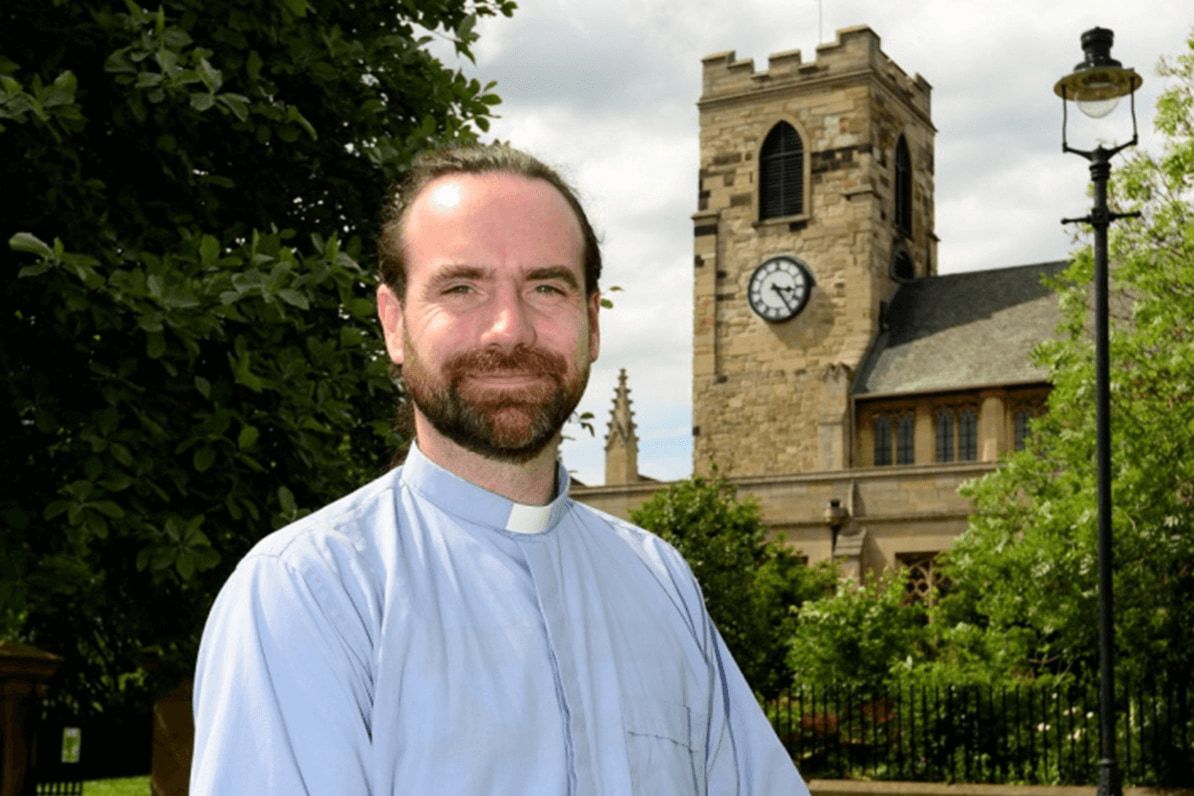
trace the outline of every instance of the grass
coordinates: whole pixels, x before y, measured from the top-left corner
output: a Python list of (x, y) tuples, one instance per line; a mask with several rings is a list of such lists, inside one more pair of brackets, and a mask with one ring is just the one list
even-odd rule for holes
[(83, 796), (147, 796), (150, 792), (150, 777), (146, 776), (88, 781), (84, 783)]

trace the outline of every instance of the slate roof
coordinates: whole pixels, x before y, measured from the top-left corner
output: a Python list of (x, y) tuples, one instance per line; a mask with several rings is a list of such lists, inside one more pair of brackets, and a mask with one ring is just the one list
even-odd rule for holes
[(1042, 276), (1058, 274), (1068, 263), (1062, 261), (991, 270), (930, 277), (900, 285), (886, 312), (886, 329), (879, 334), (863, 363), (854, 384), (854, 395), (903, 394), (955, 390), (989, 385), (1045, 381), (1046, 373), (1032, 364), (1029, 355), (1035, 344), (1055, 336), (1060, 316), (1055, 293), (1041, 284)]

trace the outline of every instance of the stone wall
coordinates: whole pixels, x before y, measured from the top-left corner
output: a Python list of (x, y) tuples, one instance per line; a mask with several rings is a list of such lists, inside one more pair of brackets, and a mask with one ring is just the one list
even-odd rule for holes
[[(899, 554), (935, 552), (947, 549), (964, 529), (972, 505), (956, 493), (961, 483), (992, 471), (992, 463), (971, 463), (872, 468), (782, 476), (761, 476), (729, 479), (737, 488), (739, 497), (758, 501), (763, 520), (770, 529), (812, 563), (833, 557), (834, 532), (826, 522), (825, 509), (833, 499), (848, 511), (839, 533), (861, 538), (858, 566), (867, 571), (880, 571), (895, 565)], [(623, 519), (667, 483), (644, 483), (603, 487), (573, 487), (572, 496), (590, 506)]]

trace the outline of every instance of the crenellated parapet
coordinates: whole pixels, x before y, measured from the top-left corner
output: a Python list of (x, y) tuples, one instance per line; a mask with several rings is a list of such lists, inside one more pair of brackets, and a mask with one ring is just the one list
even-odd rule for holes
[(799, 49), (778, 52), (769, 56), (766, 69), (756, 70), (753, 59), (738, 59), (734, 50), (715, 53), (702, 59), (703, 75), (702, 92), (699, 105), (755, 98), (769, 92), (790, 90), (797, 85), (807, 86), (809, 90), (824, 90), (824, 84), (856, 78), (861, 73), (871, 73), (928, 120), (931, 114), (931, 86), (920, 74), (910, 76), (881, 50), (879, 36), (867, 26), (854, 26), (837, 31), (835, 41), (817, 46), (815, 61), (805, 64)]

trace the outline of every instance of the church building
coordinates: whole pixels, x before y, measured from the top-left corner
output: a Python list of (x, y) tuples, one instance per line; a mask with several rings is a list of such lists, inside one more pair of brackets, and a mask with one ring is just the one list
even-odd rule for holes
[[(804, 63), (798, 50), (771, 55), (764, 70), (728, 51), (705, 57), (699, 109), (700, 166), (693, 226), (693, 471), (700, 476), (716, 471), (759, 502), (765, 522), (811, 562), (836, 557), (848, 576), (905, 565), (920, 590), (932, 584), (934, 559), (964, 530), (970, 504), (956, 493), (960, 483), (993, 470), (1001, 455), (1020, 446), (1049, 389), (1045, 373), (1029, 361), (1033, 346), (1054, 335), (1059, 317), (1055, 296), (1041, 281), (1066, 263), (1049, 263), (939, 276), (934, 221), (934, 140), (929, 85), (920, 75), (910, 77), (881, 51), (879, 36), (865, 26), (838, 31), (835, 43), (818, 46), (815, 61)], [(606, 441), (606, 485), (573, 488), (574, 497), (623, 518), (663, 485), (638, 474), (636, 436), (627, 374), (620, 375)]]

